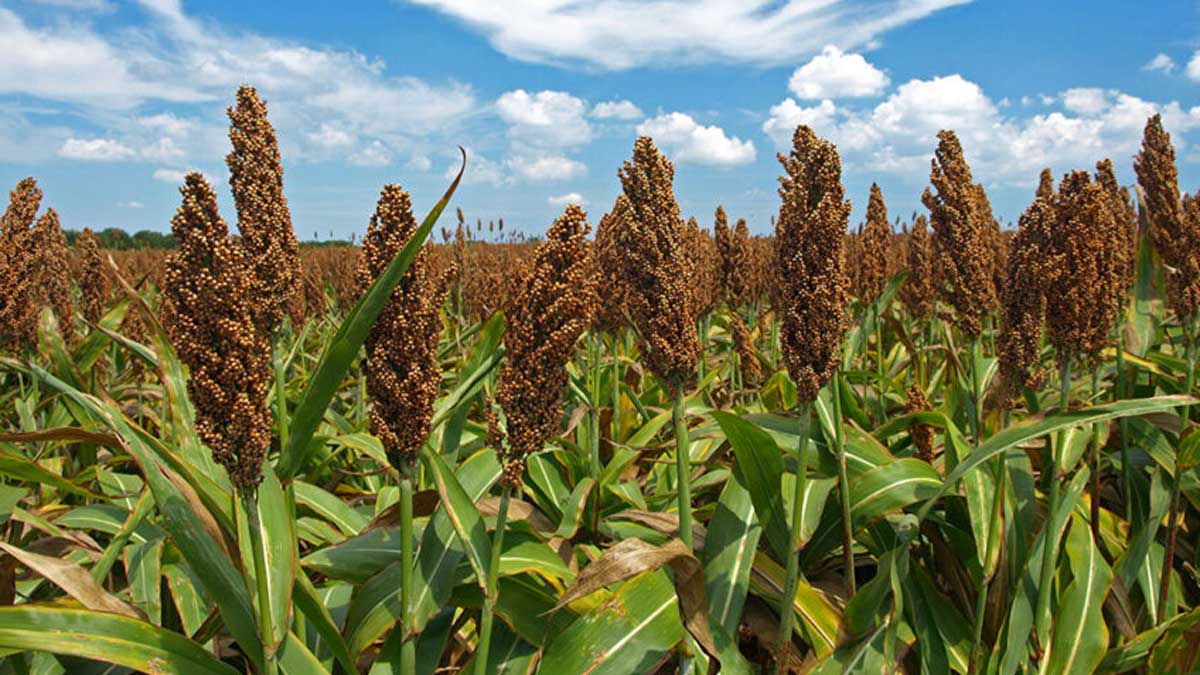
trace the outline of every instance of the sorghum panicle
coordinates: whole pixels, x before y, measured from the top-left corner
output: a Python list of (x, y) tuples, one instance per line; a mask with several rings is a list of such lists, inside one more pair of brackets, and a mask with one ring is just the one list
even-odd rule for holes
[(76, 242), (76, 254), (79, 260), (79, 282), (83, 317), (90, 323), (96, 324), (103, 315), (109, 299), (111, 288), (111, 282), (94, 233), (90, 228), (84, 228)]
[(189, 367), (188, 393), (195, 408), (197, 433), (212, 451), (214, 460), (226, 468), (235, 487), (244, 490), (252, 489), (261, 481), (262, 464), (271, 440), (271, 415), (265, 401), (272, 379), (271, 352), (267, 338), (255, 328), (252, 309), (256, 301), (252, 272), (241, 247), (229, 236), (227, 225), (218, 212), (215, 193), (200, 173), (189, 173), (181, 190), (183, 201), (171, 223), (178, 247), (166, 263), (162, 310), (164, 327), (181, 360)]
[[(573, 355), (577, 340), (592, 322), (597, 303), (595, 277), (591, 274), (590, 247), (586, 237), (590, 229), (584, 211), (576, 205), (570, 205), (551, 227), (520, 273), (517, 293), (505, 311), (507, 360), (502, 370), (496, 398), (504, 413), (506, 424), (501, 445), (504, 473), (501, 480), (510, 487), (519, 486), (525, 457), (542, 449), (545, 442), (557, 434), (561, 424), (563, 392), (567, 384), (566, 365)], [(493, 417), (491, 434), (500, 436)]]
[(799, 126), (793, 135), (793, 147), (789, 155), (777, 155), (786, 175), (779, 178), (781, 185), (778, 191), (782, 201), (777, 221), (775, 242), (776, 286), (774, 304), (781, 317), (780, 339), (785, 364), (796, 386), (799, 401), (812, 401), (836, 371), (839, 362), (841, 342), (847, 319), (844, 311), (847, 300), (843, 246), (851, 205), (844, 197), (839, 156), (834, 145), (821, 139), (807, 126)]
[(1061, 182), (1055, 205), (1057, 216), (1052, 232), (1053, 270), (1049, 273), (1046, 310), (1048, 340), (1056, 349), (1060, 363), (1070, 356), (1096, 359), (1106, 345), (1118, 311), (1117, 290), (1122, 282), (1122, 267), (1112, 245), (1112, 234), (1116, 229), (1104, 188), (1091, 180), (1087, 171), (1078, 171), (1066, 175)]
[(869, 198), (865, 225), (858, 239), (859, 249), (854, 259), (859, 268), (857, 289), (861, 302), (874, 302), (881, 294), (887, 281), (888, 254), (891, 247), (892, 230), (888, 221), (887, 210), (881, 190), (877, 184), (872, 183)]
[(693, 379), (700, 348), (695, 327), (699, 302), (692, 284), (695, 274), (695, 258), (687, 246), (688, 238), (687, 226), (681, 217), (673, 188), (674, 166), (657, 149), (649, 137), (639, 137), (635, 143), (632, 161), (626, 161), (618, 174), (630, 206), (629, 233), (624, 258), (623, 271), (629, 293), (630, 314), (645, 346), (645, 361), (648, 368), (672, 391), (685, 386)]
[(1167, 268), (1168, 289), (1168, 301), (1179, 317), (1192, 317), (1200, 308), (1200, 214), (1194, 200), (1188, 200), (1190, 208), (1181, 203), (1174, 149), (1169, 135), (1163, 128), (1160, 115), (1154, 115), (1146, 123), (1141, 151), (1135, 160), (1134, 168), (1144, 195), (1151, 239), (1155, 248)]
[(969, 337), (977, 337), (981, 330), (981, 317), (992, 304), (995, 294), (992, 264), (993, 256), (989, 241), (990, 213), (982, 213), (981, 189), (972, 182), (972, 175), (956, 135), (951, 131), (943, 130), (938, 133), (939, 143), (931, 164), (931, 182), (937, 194), (926, 187), (921, 200), (930, 211), (935, 246), (942, 278), (942, 290), (948, 303), (956, 309), (958, 325)]
[(1038, 197), (1020, 217), (1007, 262), (1007, 277), (1010, 282), (1001, 289), (1001, 322), (996, 344), (1000, 378), (1000, 394), (1006, 402), (1023, 387), (1040, 388), (1042, 373), (1038, 367), (1043, 323), (1045, 319), (1047, 283), (1057, 265), (1051, 245), (1056, 216), (1053, 193), (1046, 197)]
[[(367, 389), (371, 397), (370, 432), (380, 439), (393, 468), (407, 476), (415, 465), (430, 430), (433, 403), (437, 396), (441, 380), (437, 348), (442, 327), (440, 311), (445, 296), (430, 268), (433, 245), (426, 243), (415, 257), (369, 332), (365, 345)], [(375, 282), (419, 228), (412, 211), (410, 196), (397, 185), (384, 186), (366, 234), (358, 262), (357, 277), (362, 293)]]
[(932, 239), (928, 231), (926, 218), (922, 215), (917, 217), (908, 235), (905, 247), (905, 261), (908, 274), (898, 293), (901, 300), (913, 318), (919, 320), (928, 319), (932, 314), (937, 293), (937, 273), (934, 266), (934, 251)]
[(292, 296), (300, 291), (300, 267), (299, 250), (286, 198), (283, 193), (283, 172), (275, 132), (267, 117), (267, 108), (253, 87), (243, 86), (237, 91), (237, 106), (226, 110), (231, 123), (229, 135), (234, 150), (226, 158), (238, 219), (240, 243), (253, 270), (252, 285), (255, 300), (252, 309), (256, 326), (264, 335), (271, 336), (278, 329)]
[(630, 205), (624, 194), (619, 194), (616, 199), (612, 209), (602, 217), (596, 229), (595, 241), (591, 257), (594, 277), (598, 288), (605, 290), (599, 301), (595, 317), (596, 328), (614, 335), (627, 321), (627, 297), (622, 260), (626, 250), (624, 240), (629, 234)]

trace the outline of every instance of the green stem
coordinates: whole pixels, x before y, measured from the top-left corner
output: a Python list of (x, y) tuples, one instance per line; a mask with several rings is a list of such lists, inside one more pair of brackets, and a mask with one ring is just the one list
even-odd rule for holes
[[(1100, 464), (1101, 460), (1100, 447), (1102, 439), (1102, 429), (1100, 424), (1094, 424), (1090, 458), (1091, 469), (1090, 522), (1093, 540), (1099, 549), (1102, 545), (1100, 530), (1100, 501), (1101, 483)], [(1092, 388), (1095, 399), (1099, 400), (1100, 386), (1100, 375), (1098, 364), (1092, 371)]]
[[(1060, 431), (1046, 458), (1043, 469), (1047, 474), (1045, 490), (1047, 494), (1046, 536), (1044, 542), (1042, 565), (1035, 616), (1038, 627), (1038, 639), (1044, 650), (1047, 646), (1050, 620), (1050, 600), (1057, 562), (1058, 537), (1051, 529), (1051, 520), (1058, 507), (1059, 497), (1059, 469), (1060, 455), (1066, 440), (1066, 431)], [(1062, 360), (1060, 390), (1060, 410), (1065, 411), (1069, 405), (1072, 354), (1066, 354)]]
[(673, 409), (673, 421), (676, 444), (676, 462), (678, 493), (679, 527), (680, 538), (689, 550), (693, 550), (690, 474), (690, 452), (688, 438), (688, 430), (684, 408), (684, 394), (682, 385), (675, 387), (675, 397)]
[(400, 675), (416, 675), (416, 636), (414, 631), (415, 621), (411, 599), (413, 587), (413, 489), (411, 477), (403, 476), (400, 483), (401, 575), (401, 632), (402, 638)]
[(591, 469), (593, 478), (598, 479), (601, 471), (600, 448), (600, 393), (601, 365), (600, 361), (601, 347), (601, 337), (599, 333), (593, 333), (589, 348), (592, 365), (592, 379), (590, 391), (589, 437), (590, 447)]
[[(1127, 418), (1122, 417), (1119, 421), (1121, 440), (1121, 454), (1123, 493), (1126, 506), (1126, 519), (1136, 531), (1140, 526), (1143, 519), (1140, 506), (1134, 494), (1132, 471), (1130, 464), (1128, 422)], [(1114, 393), (1114, 401), (1120, 400), (1131, 393), (1131, 388), (1128, 382), (1124, 356), (1122, 321), (1119, 320), (1116, 331), (1116, 352), (1117, 372)]]
[(617, 336), (613, 335), (611, 341), (612, 346), (611, 351), (611, 396), (612, 404), (611, 423), (612, 427), (611, 438), (613, 443), (620, 443), (620, 402), (621, 398), (620, 389), (621, 378), (620, 373), (620, 362), (618, 356), (618, 343)]
[(288, 446), (289, 422), (289, 417), (286, 392), (286, 358), (287, 352), (281, 340), (276, 343), (274, 363), (275, 379), (275, 397), (279, 440), (281, 448)]
[(856, 572), (854, 566), (853, 541), (853, 528), (851, 519), (850, 496), (842, 414), (841, 391), (842, 387), (840, 373), (835, 372), (833, 379), (832, 398), (833, 396), (835, 436), (835, 452), (838, 465), (838, 484), (841, 507), (842, 525), (843, 562), (846, 569), (845, 576), (846, 598), (852, 597), (856, 591)]
[(502, 490), (496, 521), (489, 563), (485, 600), (481, 620), (475, 657), (474, 675), (486, 675), (487, 664), (495, 610), (499, 592), (498, 585), (499, 568), (507, 519), (511, 488), (506, 484)]
[(881, 315), (877, 305), (872, 305), (872, 312), (874, 320), (876, 350), (876, 362), (877, 390), (878, 424), (882, 425), (887, 422), (886, 413), (886, 402), (885, 371), (884, 334)]
[[(253, 560), (257, 590), (259, 628), (261, 635), (263, 652), (262, 659), (262, 674), (273, 675), (277, 672), (275, 647), (272, 645), (274, 632), (271, 614), (271, 601), (267, 575), (266, 554), (261, 542), (252, 540)], [(248, 529), (252, 538), (262, 531), (256, 492), (252, 490), (241, 491), (243, 507), (247, 515)]]
[[(983, 652), (983, 630), (986, 611), (986, 603), (995, 569), (990, 569), (993, 553), (991, 546), (999, 547), (1003, 539), (1003, 533), (998, 531), (1003, 525), (1002, 515), (1006, 489), (1007, 468), (1005, 455), (1001, 454), (992, 463), (996, 478), (996, 488), (989, 523), (988, 536), (994, 540), (985, 543), (986, 559), (980, 560), (979, 589), (977, 596), (974, 629), (974, 640), (968, 672), (972, 674), (978, 672), (979, 657)], [(973, 339), (970, 346), (971, 364), (971, 411), (973, 444), (977, 449), (982, 440), (982, 401), (981, 380), (979, 372), (981, 344), (979, 339)]]
[(786, 578), (784, 592), (780, 606), (780, 623), (777, 652), (778, 656), (773, 672), (777, 674), (781, 672), (782, 664), (787, 663), (791, 644), (792, 625), (795, 612), (794, 601), (799, 578), (799, 557), (803, 547), (802, 536), (804, 501), (807, 479), (807, 446), (809, 441), (810, 413), (811, 402), (803, 402), (800, 407), (800, 427), (797, 458), (797, 470), (793, 502), (789, 552), (786, 568)]
[[(1161, 619), (1170, 619), (1173, 615), (1173, 609), (1167, 606), (1177, 539), (1181, 489), (1183, 474), (1177, 463), (1172, 483), (1170, 511), (1168, 522), (1167, 544), (1162, 564), (1159, 599), (1158, 605), (1161, 609)], [(1186, 359), (1185, 388), (1184, 395), (1190, 395), (1195, 385), (1194, 377), (1196, 356), (1195, 352), (1196, 314), (1184, 321)], [(1179, 440), (1181, 445), (1186, 433), (1190, 415), (1190, 406), (1183, 406), (1180, 411), (1180, 427)]]

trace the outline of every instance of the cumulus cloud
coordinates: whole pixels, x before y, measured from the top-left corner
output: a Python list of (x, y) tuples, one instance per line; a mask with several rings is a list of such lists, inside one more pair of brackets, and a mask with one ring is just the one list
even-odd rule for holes
[(1187, 64), (1185, 70), (1186, 76), (1191, 80), (1200, 82), (1200, 50), (1199, 50), (1193, 54), (1193, 55)]
[(551, 156), (519, 157), (513, 157), (505, 163), (517, 176), (531, 182), (543, 182), (573, 179), (586, 175), (587, 167), (582, 162), (563, 156), (549, 155)]
[(550, 197), (546, 200), (550, 205), (557, 206), (565, 206), (569, 204), (573, 204), (582, 206), (588, 202), (577, 192), (572, 192), (563, 195)]
[(1024, 118), (1008, 116), (977, 84), (957, 75), (906, 81), (874, 107), (862, 108), (838, 105), (828, 100), (806, 107), (789, 98), (772, 107), (762, 129), (781, 150), (790, 147), (792, 132), (798, 124), (806, 124), (839, 146), (845, 163), (905, 176), (925, 176), (939, 129), (955, 129), (979, 178), (1008, 185), (1024, 184), (1043, 167), (1087, 167), (1103, 157), (1129, 157), (1137, 151), (1146, 118), (1160, 112), (1168, 129), (1178, 134), (1200, 127), (1200, 106), (1186, 110), (1176, 102), (1158, 104), (1114, 90), (1089, 88), (1068, 89), (1043, 104), (1062, 108)]
[(212, 175), (195, 168), (187, 169), (159, 168), (153, 172), (152, 177), (154, 180), (179, 186), (183, 184), (187, 174), (192, 172), (199, 171), (204, 174), (204, 177), (210, 186), (214, 187), (220, 186), (223, 182), (223, 178), (218, 175)]
[(1164, 53), (1159, 53), (1143, 67), (1144, 71), (1159, 71), (1169, 74), (1175, 70), (1176, 64), (1172, 57)]
[(508, 56), (525, 61), (578, 64), (617, 70), (646, 65), (721, 62), (779, 65), (798, 62), (831, 42), (847, 49), (868, 45), (885, 32), (923, 18), (943, 8), (963, 4), (970, 0), (833, 0), (818, 3), (805, 0), (698, 0), (682, 3), (675, 0), (646, 0), (635, 3), (624, 0), (597, 0), (593, 2), (547, 2), (543, 0), (410, 0), (458, 19), (487, 36), (493, 47)]
[(793, 72), (787, 87), (800, 99), (829, 99), (876, 96), (882, 93), (890, 83), (888, 76), (869, 62), (861, 54), (845, 53), (834, 46), (826, 46), (821, 53)]
[(700, 125), (689, 115), (677, 111), (645, 120), (637, 128), (637, 134), (652, 137), (659, 146), (665, 149), (674, 160), (687, 163), (729, 166), (745, 164), (755, 160), (755, 149), (751, 141), (727, 136), (721, 127)]
[(591, 140), (591, 128), (585, 118), (586, 106), (583, 100), (562, 91), (541, 91), (532, 94), (522, 89), (518, 89), (502, 94), (496, 102), (497, 115), (509, 125), (509, 135), (518, 142), (540, 147), (567, 147), (584, 144)]
[[(240, 84), (251, 81), (269, 103), (271, 116), (287, 156), (292, 159), (338, 157), (330, 151), (379, 141), (393, 147), (438, 142), (477, 106), (471, 87), (455, 82), (435, 83), (393, 72), (382, 62), (351, 50), (314, 46), (243, 30), (234, 30), (187, 14), (177, 0), (139, 0), (122, 30), (109, 30), (86, 15), (50, 16), (41, 21), (0, 6), (0, 40), (9, 55), (0, 60), (0, 93), (72, 105), (74, 112), (146, 161), (159, 162), (169, 157), (191, 163), (217, 160), (227, 149), (222, 139), (228, 125), (222, 110)], [(97, 5), (86, 0), (47, 0), (57, 6)], [(134, 118), (127, 113), (134, 109), (147, 113)], [(159, 141), (171, 137), (174, 150)]]
[(591, 114), (594, 118), (603, 119), (631, 120), (643, 117), (641, 109), (629, 100), (621, 100), (619, 101), (609, 101), (597, 103), (593, 108)]
[(364, 147), (353, 153), (347, 159), (348, 162), (356, 166), (369, 167), (379, 167), (389, 165), (392, 161), (392, 155), (390, 151), (382, 142), (375, 140)]
[(111, 139), (86, 139), (68, 138), (58, 150), (58, 156), (68, 159), (84, 161), (97, 161), (106, 162), (127, 160), (136, 156), (136, 152), (118, 141)]
[(144, 208), (144, 204), (142, 202), (134, 200), (130, 200), (117, 203), (119, 208), (132, 209), (139, 209)]

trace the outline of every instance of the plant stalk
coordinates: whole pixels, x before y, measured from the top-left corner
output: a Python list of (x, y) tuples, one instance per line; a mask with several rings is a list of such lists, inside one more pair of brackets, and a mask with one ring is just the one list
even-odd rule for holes
[[(1050, 618), (1050, 599), (1057, 564), (1058, 540), (1048, 528), (1044, 543), (1042, 565), (1035, 616), (1037, 620), (1039, 644), (1044, 648), (1047, 644)], [(1058, 507), (1059, 495), (1059, 463), (1066, 439), (1066, 430), (1059, 432), (1045, 459), (1047, 505), (1046, 528), (1051, 527), (1050, 522)], [(1060, 400), (1060, 409), (1065, 411), (1069, 405), (1072, 354), (1066, 354), (1061, 367)]]
[[(1171, 580), (1171, 575), (1177, 542), (1182, 476), (1182, 471), (1177, 463), (1172, 483), (1170, 512), (1168, 522), (1167, 544), (1162, 565), (1158, 606), (1162, 609), (1160, 619), (1170, 619), (1173, 615), (1173, 608), (1169, 609), (1167, 605)], [(1184, 322), (1186, 359), (1185, 388), (1184, 395), (1190, 395), (1195, 385), (1194, 377), (1196, 356), (1195, 351), (1197, 316), (1193, 315)], [(1179, 443), (1180, 447), (1186, 434), (1190, 416), (1190, 406), (1183, 406), (1180, 411), (1180, 424)], [(1178, 459), (1178, 449), (1175, 457)]]
[(481, 620), (475, 657), (474, 675), (486, 675), (491, 636), (493, 627), (495, 610), (499, 592), (498, 585), (499, 568), (510, 499), (511, 488), (505, 484), (502, 491), (496, 519), (496, 526), (493, 538), (488, 570), (485, 600)]
[(415, 631), (415, 623), (412, 603), (414, 554), (413, 549), (413, 485), (410, 476), (402, 476), (400, 483), (401, 588), (401, 622), (400, 626), (402, 638), (400, 675), (416, 675)]
[(856, 593), (856, 572), (854, 566), (853, 541), (853, 528), (851, 520), (850, 497), (845, 449), (841, 396), (842, 388), (840, 372), (834, 372), (832, 393), (834, 409), (833, 413), (835, 430), (835, 452), (838, 465), (838, 485), (842, 517), (842, 526), (843, 561), (846, 568), (845, 577), (845, 585), (848, 599)]
[(793, 503), (789, 553), (786, 566), (786, 578), (784, 591), (780, 607), (780, 623), (777, 650), (778, 657), (773, 672), (778, 674), (787, 662), (792, 643), (791, 638), (794, 613), (794, 600), (799, 578), (799, 557), (803, 546), (802, 537), (804, 497), (807, 481), (807, 448), (809, 440), (811, 403), (805, 402), (800, 404), (800, 432), (798, 444), (797, 469)]
[(688, 437), (688, 430), (684, 408), (684, 392), (681, 384), (675, 387), (675, 397), (673, 409), (673, 421), (676, 444), (676, 465), (678, 490), (679, 534), (680, 538), (689, 550), (693, 550), (690, 473), (690, 453)]
[[(273, 675), (277, 674), (276, 651), (273, 645), (273, 627), (271, 613), (271, 601), (267, 575), (266, 555), (261, 542), (252, 542), (253, 560), (257, 590), (259, 627), (262, 643), (262, 675)], [(253, 537), (262, 530), (259, 514), (256, 491), (246, 490), (241, 492), (243, 507), (247, 515), (248, 530)], [(272, 470), (268, 466), (265, 470)]]

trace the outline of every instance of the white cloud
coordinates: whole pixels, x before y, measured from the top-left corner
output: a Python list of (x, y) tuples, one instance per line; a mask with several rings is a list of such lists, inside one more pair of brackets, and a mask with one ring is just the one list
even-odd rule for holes
[(608, 101), (597, 103), (593, 108), (591, 112), (592, 116), (599, 119), (611, 119), (626, 120), (637, 119), (643, 117), (641, 109), (629, 100), (621, 100), (619, 101)]
[[(828, 100), (807, 108), (790, 98), (770, 108), (763, 130), (781, 150), (790, 147), (791, 135), (798, 123), (807, 125), (839, 147), (844, 163), (870, 171), (881, 171), (910, 177), (927, 175), (929, 160), (936, 145), (936, 132), (944, 128), (955, 130), (980, 181), (1022, 186), (1044, 166), (1088, 168), (1099, 159), (1129, 157), (1137, 151), (1146, 118), (1161, 111), (1165, 126), (1175, 134), (1200, 127), (1200, 106), (1185, 110), (1177, 103), (1157, 104), (1114, 90), (1079, 88), (1064, 91), (1057, 97), (1043, 97), (1043, 104), (1062, 108), (1024, 118), (1007, 116), (978, 84), (957, 75), (905, 82), (873, 108), (841, 107)], [(1187, 143), (1182, 137), (1175, 137), (1178, 144)]]
[(547, 90), (531, 94), (522, 89), (502, 93), (496, 103), (496, 109), (500, 118), (510, 125), (509, 134), (514, 141), (540, 147), (568, 147), (587, 143), (591, 138), (591, 129), (585, 118), (586, 106), (583, 100), (564, 92)]
[(407, 169), (423, 172), (428, 171), (432, 166), (432, 162), (428, 156), (421, 154), (412, 155), (404, 167)]
[[(143, 148), (170, 136), (186, 162), (215, 161), (227, 151), (227, 142), (221, 140), (229, 125), (222, 110), (240, 84), (253, 83), (269, 104), (271, 118), (288, 159), (330, 156), (330, 144), (350, 147), (361, 138), (385, 140), (391, 148), (416, 143), (438, 143), (460, 131), (459, 125), (477, 106), (471, 87), (452, 81), (440, 84), (390, 72), (386, 64), (351, 50), (317, 47), (246, 31), (233, 31), (213, 22), (192, 18), (176, 0), (140, 0), (141, 23), (135, 7), (120, 30), (111, 30), (75, 14), (41, 23), (0, 6), (0, 40), (7, 56), (0, 60), (0, 93), (74, 105), (74, 113), (129, 148)], [(142, 159), (161, 162), (162, 153), (148, 152)], [(137, 108), (146, 114), (131, 118), (125, 111)], [(171, 104), (172, 113), (161, 110)]]
[(135, 209), (140, 209), (144, 208), (144, 204), (142, 202), (134, 200), (128, 200), (130, 201), (118, 202), (118, 208)]
[(96, 12), (108, 12), (113, 9), (112, 5), (106, 0), (31, 0), (36, 4), (75, 10), (91, 11)]
[(1100, 88), (1072, 88), (1061, 93), (1062, 105), (1067, 111), (1085, 115), (1096, 115), (1109, 107), (1111, 98), (1117, 92)]
[(752, 142), (729, 136), (720, 127), (699, 125), (689, 114), (673, 112), (645, 120), (637, 128), (637, 134), (651, 136), (659, 146), (665, 148), (672, 158), (678, 161), (699, 164), (732, 166), (752, 162), (755, 158), (755, 150)]
[(378, 140), (374, 140), (369, 144), (349, 156), (347, 160), (350, 164), (365, 167), (379, 167), (389, 165), (392, 161), (392, 155), (390, 151), (383, 143)]
[[(472, 147), (466, 147), (467, 163), (463, 178), (463, 184), (485, 184), (497, 187), (506, 182), (505, 173), (500, 165), (474, 150)], [(447, 181), (455, 179), (461, 165), (461, 156), (456, 150), (442, 175)]]
[(877, 96), (885, 90), (890, 82), (886, 74), (870, 63), (861, 54), (845, 53), (834, 46), (826, 46), (821, 53), (793, 72), (788, 85), (789, 89), (801, 99), (828, 99)]
[(1186, 76), (1191, 80), (1196, 81), (1200, 81), (1200, 50), (1198, 50), (1193, 55), (1187, 64), (1185, 70)]
[(352, 134), (331, 124), (323, 122), (317, 130), (308, 134), (307, 137), (314, 145), (324, 148), (331, 149), (344, 148), (353, 145), (357, 138)]
[(567, 157), (550, 155), (552, 156), (520, 157), (513, 157), (505, 163), (517, 176), (531, 182), (542, 182), (573, 179), (586, 175), (587, 167), (581, 162)]
[(1177, 66), (1172, 57), (1164, 53), (1158, 53), (1154, 58), (1141, 68), (1146, 71), (1160, 71), (1164, 73), (1172, 73)]
[(142, 148), (139, 154), (144, 159), (149, 161), (158, 163), (184, 159), (187, 153), (170, 137), (162, 137), (153, 143)]
[(573, 204), (582, 206), (588, 202), (577, 192), (572, 192), (563, 195), (550, 197), (546, 200), (550, 205), (559, 206), (565, 206), (569, 204)]
[(136, 156), (136, 152), (118, 141), (110, 139), (86, 139), (68, 138), (57, 151), (59, 156), (68, 159), (84, 161), (97, 161), (106, 162), (126, 160), (131, 159)]
[(155, 170), (152, 175), (153, 179), (162, 182), (173, 184), (179, 186), (183, 185), (186, 175), (189, 173), (198, 171), (203, 174), (206, 181), (214, 188), (223, 184), (223, 177), (216, 175), (211, 175), (194, 168), (190, 169), (179, 169), (161, 168)]
[(681, 63), (731, 62), (773, 65), (793, 63), (818, 51), (824, 44), (837, 44), (847, 49), (868, 45), (881, 34), (967, 0), (829, 0), (817, 3), (806, 0), (645, 0), (637, 3), (626, 0), (598, 0), (588, 3), (539, 0), (409, 0), (457, 18), (486, 35), (495, 49), (515, 59), (538, 62), (578, 63), (609, 69), (626, 69), (643, 65), (660, 66)]

